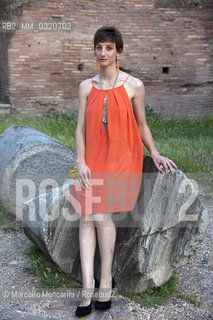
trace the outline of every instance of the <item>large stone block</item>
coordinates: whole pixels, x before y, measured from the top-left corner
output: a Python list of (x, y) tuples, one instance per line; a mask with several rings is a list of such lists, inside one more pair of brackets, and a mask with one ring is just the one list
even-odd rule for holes
[[(190, 257), (197, 249), (204, 236), (208, 221), (208, 213), (198, 196), (196, 181), (190, 181), (183, 172), (175, 170), (175, 176), (157, 173), (151, 157), (145, 155), (144, 159), (143, 176), (140, 192), (134, 210), (130, 212), (113, 213), (113, 217), (117, 230), (117, 234), (113, 265), (113, 273), (116, 280), (118, 289), (128, 292), (140, 292), (151, 287), (157, 287), (165, 283), (177, 270), (181, 266), (187, 263)], [(73, 180), (69, 183), (48, 191), (48, 192), (26, 202), (23, 206), (24, 212), (23, 221), (24, 231), (43, 251), (48, 253), (52, 260), (66, 272), (71, 273), (73, 277), (82, 281), (78, 239), (79, 216), (74, 210), (70, 202), (70, 190)], [(99, 250), (97, 245), (95, 255), (95, 275), (99, 277), (101, 264)]]
[[(177, 270), (181, 266), (187, 263), (190, 257), (196, 250), (203, 238), (208, 224), (208, 213), (198, 195), (198, 187), (196, 181), (188, 179), (183, 172), (175, 170), (175, 175), (159, 174), (150, 156), (144, 156), (142, 181), (140, 191), (133, 211), (113, 213), (113, 218), (116, 226), (117, 234), (112, 271), (117, 283), (117, 289), (128, 292), (140, 292), (151, 287), (157, 287), (165, 283)], [(69, 171), (75, 163), (75, 154), (70, 148), (37, 130), (27, 127), (13, 126), (6, 130), (0, 137), (0, 152), (1, 156), (0, 169), (0, 197), (4, 207), (10, 212), (17, 215), (22, 220), (25, 234), (51, 259), (65, 272), (70, 273), (74, 278), (82, 280), (79, 250), (79, 214), (75, 212), (70, 201), (70, 189), (74, 181), (69, 178)], [(99, 251), (97, 245), (95, 255), (95, 275), (99, 278), (101, 264)]]
[(0, 166), (0, 200), (7, 211), (17, 216), (17, 220), (22, 220), (22, 205), (25, 201), (38, 195), (44, 192), (45, 189), (59, 186), (63, 184), (66, 179), (69, 179), (69, 170), (75, 165), (76, 155), (69, 147), (58, 141), (38, 130), (28, 127), (14, 125), (7, 129), (0, 136), (0, 153), (1, 157)]

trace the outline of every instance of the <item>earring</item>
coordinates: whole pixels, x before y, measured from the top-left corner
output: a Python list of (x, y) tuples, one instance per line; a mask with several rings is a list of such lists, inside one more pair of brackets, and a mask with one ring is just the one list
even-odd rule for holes
[(119, 61), (117, 57), (116, 56), (117, 68), (119, 71)]
[(96, 59), (95, 70), (97, 70), (97, 56)]

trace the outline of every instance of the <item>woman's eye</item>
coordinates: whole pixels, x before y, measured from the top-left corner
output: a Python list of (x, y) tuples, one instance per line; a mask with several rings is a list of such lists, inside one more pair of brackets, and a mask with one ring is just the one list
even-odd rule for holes
[[(114, 48), (110, 47), (107, 47), (107, 50), (112, 50)], [(102, 50), (100, 49), (102, 48), (97, 46), (96, 49), (98, 50)]]

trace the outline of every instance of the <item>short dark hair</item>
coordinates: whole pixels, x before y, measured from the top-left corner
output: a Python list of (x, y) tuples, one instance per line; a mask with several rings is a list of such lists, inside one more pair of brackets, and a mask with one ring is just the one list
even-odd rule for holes
[(116, 44), (116, 49), (118, 53), (121, 53), (123, 50), (123, 41), (122, 36), (119, 30), (116, 28), (112, 26), (103, 26), (97, 30), (94, 36), (94, 51), (96, 46), (96, 45), (101, 42), (104, 42), (109, 41)]

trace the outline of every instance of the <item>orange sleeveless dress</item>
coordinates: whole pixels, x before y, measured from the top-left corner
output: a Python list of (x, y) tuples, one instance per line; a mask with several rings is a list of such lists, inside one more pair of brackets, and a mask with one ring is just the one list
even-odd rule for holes
[[(85, 143), (85, 161), (91, 172), (91, 189), (80, 189), (76, 177), (70, 190), (71, 203), (77, 213), (84, 216), (96, 213), (125, 212), (133, 210), (140, 189), (142, 177), (143, 159), (143, 146), (129, 97), (124, 87), (125, 82), (129, 76), (129, 74), (122, 85), (111, 89), (98, 89), (93, 85), (88, 97), (85, 113), (86, 132)], [(102, 122), (102, 115), (105, 95), (107, 91), (107, 128), (104, 133)]]

